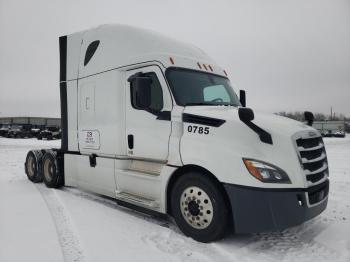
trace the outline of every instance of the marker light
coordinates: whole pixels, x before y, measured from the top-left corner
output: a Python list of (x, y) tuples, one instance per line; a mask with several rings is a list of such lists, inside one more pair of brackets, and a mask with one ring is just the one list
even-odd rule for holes
[(257, 179), (262, 182), (267, 183), (285, 183), (290, 184), (291, 182), (287, 174), (281, 169), (271, 164), (264, 162), (251, 159), (243, 159), (243, 161), (250, 174)]

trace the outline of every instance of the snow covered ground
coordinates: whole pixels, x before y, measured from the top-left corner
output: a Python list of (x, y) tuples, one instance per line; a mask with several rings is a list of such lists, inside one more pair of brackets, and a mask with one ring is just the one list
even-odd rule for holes
[(32, 139), (10, 139), (0, 138), (0, 262), (27, 261), (44, 262), (53, 261), (99, 261), (209, 261), (300, 261), (350, 261), (350, 138), (341, 139), (331, 138), (325, 140), (330, 166), (331, 185), (328, 208), (320, 216), (297, 227), (280, 232), (245, 235), (232, 235), (221, 241), (209, 244), (198, 243), (184, 236), (172, 222), (147, 216), (119, 206), (109, 199), (71, 188), (49, 189), (42, 184), (33, 184), (26, 178), (23, 165), (27, 151), (32, 148), (59, 147), (59, 141), (40, 141)]

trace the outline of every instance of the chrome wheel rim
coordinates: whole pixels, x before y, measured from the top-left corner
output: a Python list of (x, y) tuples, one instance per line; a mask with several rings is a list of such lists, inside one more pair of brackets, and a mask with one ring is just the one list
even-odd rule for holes
[(35, 172), (35, 162), (33, 157), (31, 155), (28, 159), (27, 165), (28, 175), (31, 177), (33, 177)]
[(203, 229), (207, 228), (210, 224), (213, 218), (213, 206), (211, 201), (207, 193), (202, 189), (196, 186), (192, 186), (185, 189), (181, 195), (180, 200), (180, 207), (182, 215), (186, 222), (192, 227), (199, 229)]
[(44, 163), (44, 175), (47, 182), (51, 182), (52, 180), (53, 170), (53, 166), (50, 160), (47, 159)]

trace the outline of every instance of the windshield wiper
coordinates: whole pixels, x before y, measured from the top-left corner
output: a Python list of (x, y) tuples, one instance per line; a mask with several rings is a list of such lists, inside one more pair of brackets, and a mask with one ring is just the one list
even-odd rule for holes
[(186, 103), (185, 106), (190, 106), (205, 105), (211, 106), (215, 106), (218, 104), (203, 102), (192, 102), (190, 103)]
[(200, 105), (207, 106), (233, 106), (237, 107), (238, 105), (233, 104), (229, 103), (217, 103), (201, 102), (190, 102), (192, 103), (188, 103), (183, 106), (196, 106)]

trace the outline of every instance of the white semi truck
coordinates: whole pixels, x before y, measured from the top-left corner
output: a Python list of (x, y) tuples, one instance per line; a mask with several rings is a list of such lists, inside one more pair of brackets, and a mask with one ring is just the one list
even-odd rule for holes
[(60, 37), (60, 86), (62, 129), (62, 143), (60, 149), (28, 151), (24, 170), (32, 182), (43, 181), (49, 187), (72, 186), (114, 198), (119, 204), (146, 212), (171, 215), (183, 233), (201, 242), (209, 242), (219, 239), (232, 230), (238, 233), (260, 232), (283, 229), (300, 224), (320, 214), (326, 208), (329, 187), (327, 157), (320, 133), (308, 125), (275, 115), (258, 114), (245, 107), (245, 93), (241, 90), (239, 99), (232, 87), (225, 71), (220, 67), (200, 49), (150, 31), (119, 25), (104, 25), (93, 29)]

